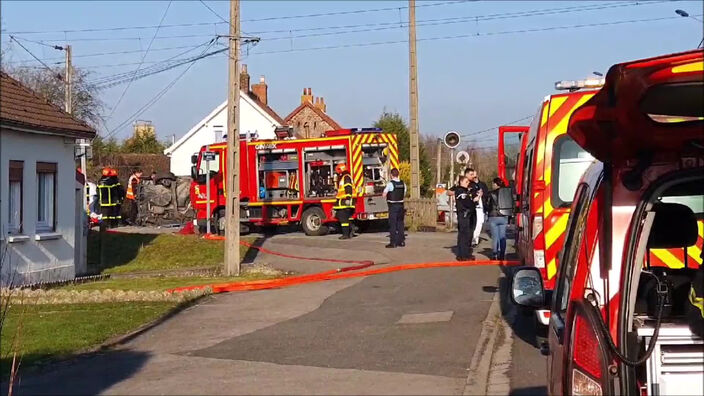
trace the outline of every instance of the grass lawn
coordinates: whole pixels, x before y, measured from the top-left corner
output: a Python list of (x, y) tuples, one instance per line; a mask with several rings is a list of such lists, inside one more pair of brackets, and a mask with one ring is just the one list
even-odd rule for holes
[(178, 287), (187, 286), (194, 286), (221, 283), (237, 282), (270, 279), (280, 276), (254, 272), (237, 277), (228, 277), (216, 276), (212, 277), (202, 276), (166, 277), (147, 277), (133, 278), (111, 279), (107, 280), (67, 286), (60, 288), (63, 290), (104, 290), (104, 289), (132, 291), (146, 291), (157, 290), (161, 291)]
[[(102, 273), (120, 274), (124, 273), (209, 267), (216, 268), (222, 264), (224, 253), (224, 241), (205, 240), (194, 235), (162, 234), (143, 234), (105, 233), (105, 249), (104, 256), (105, 262), (100, 267), (100, 253), (99, 232), (90, 231), (88, 242), (88, 262), (89, 268)], [(240, 256), (244, 258), (250, 248), (240, 245)], [(242, 239), (252, 242), (254, 238)]]
[(0, 373), (3, 379), (8, 378), (12, 357), (12, 342), (18, 326), (22, 322), (21, 340), (23, 357), (20, 370), (26, 369), (41, 360), (49, 358), (56, 358), (83, 351), (98, 345), (115, 336), (127, 333), (161, 316), (178, 304), (173, 302), (131, 302), (125, 303), (74, 304), (68, 305), (14, 305), (9, 311), (0, 336), (0, 349), (2, 353), (0, 357)]

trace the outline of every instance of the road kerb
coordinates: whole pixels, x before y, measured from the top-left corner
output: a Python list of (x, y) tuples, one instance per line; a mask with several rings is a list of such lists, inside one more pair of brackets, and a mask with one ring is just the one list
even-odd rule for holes
[(482, 328), (473, 354), (470, 363), (468, 376), (463, 391), (463, 395), (470, 395), (485, 394), (487, 390), (487, 386), (490, 372), (493, 352), (501, 319), (499, 299), (499, 292), (495, 293), (488, 311), (487, 316), (482, 323)]

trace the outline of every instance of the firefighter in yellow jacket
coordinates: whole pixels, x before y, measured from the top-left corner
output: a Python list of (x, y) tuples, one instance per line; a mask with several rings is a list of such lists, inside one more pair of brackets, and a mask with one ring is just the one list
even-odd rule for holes
[(98, 200), (100, 207), (101, 219), (108, 228), (112, 228), (117, 227), (121, 218), (120, 212), (121, 208), (121, 204), (124, 197), (124, 190), (120, 184), (116, 169), (104, 168), (102, 172), (102, 176), (97, 186), (98, 194)]
[(342, 235), (339, 239), (350, 239), (352, 236), (352, 232), (350, 220), (354, 213), (354, 202), (352, 197), (354, 191), (352, 178), (346, 164), (344, 162), (336, 165), (335, 171), (338, 176), (338, 189), (336, 197), (336, 203), (333, 209), (335, 209), (335, 214), (340, 223), (342, 231)]

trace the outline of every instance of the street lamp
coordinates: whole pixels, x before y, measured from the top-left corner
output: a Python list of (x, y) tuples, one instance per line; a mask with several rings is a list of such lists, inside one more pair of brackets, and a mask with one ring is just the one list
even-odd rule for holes
[[(704, 23), (704, 21), (701, 20), (695, 17), (690, 15), (689, 13), (684, 10), (680, 9), (676, 9), (675, 12), (678, 15), (685, 18), (690, 18), (700, 23)], [(704, 36), (702, 40), (699, 44), (696, 48), (701, 48), (704, 44)]]

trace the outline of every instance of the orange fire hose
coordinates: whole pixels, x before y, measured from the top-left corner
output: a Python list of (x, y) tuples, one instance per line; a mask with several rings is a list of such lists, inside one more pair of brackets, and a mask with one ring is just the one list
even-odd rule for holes
[(170, 292), (180, 292), (184, 291), (211, 288), (213, 293), (260, 290), (287, 287), (302, 284), (318, 282), (329, 280), (343, 279), (359, 277), (363, 277), (405, 270), (448, 267), (488, 266), (495, 265), (513, 266), (520, 264), (516, 261), (479, 260), (481, 261), (439, 262), (400, 265), (375, 269), (366, 271), (341, 273), (343, 269), (331, 270), (313, 274), (267, 280), (252, 281), (217, 284), (183, 287), (167, 290)]

